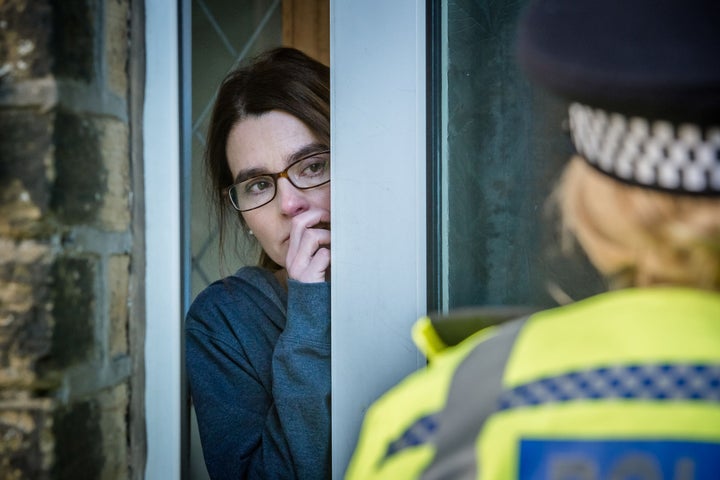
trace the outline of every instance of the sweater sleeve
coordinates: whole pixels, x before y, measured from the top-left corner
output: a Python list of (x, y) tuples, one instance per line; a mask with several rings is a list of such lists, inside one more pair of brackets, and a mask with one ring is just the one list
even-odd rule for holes
[(288, 315), (287, 324), (277, 343), (273, 358), (273, 379), (274, 399), (280, 423), (288, 441), (296, 474), (300, 479), (321, 479), (330, 478), (330, 391), (331, 384), (330, 359), (330, 306), (329, 298), (330, 288), (328, 283), (314, 283), (310, 284), (289, 280), (288, 289)]
[[(330, 393), (329, 284), (296, 284), (292, 282), (288, 292), (287, 315), (283, 328), (277, 328), (277, 312), (267, 313), (273, 308), (270, 302), (259, 307), (253, 302), (245, 308), (235, 305), (230, 309), (208, 302), (195, 302), (188, 315), (186, 331), (186, 363), (207, 467), (212, 479), (261, 478), (313, 479), (329, 478), (329, 399)], [(239, 308), (243, 310), (240, 315), (233, 312)]]

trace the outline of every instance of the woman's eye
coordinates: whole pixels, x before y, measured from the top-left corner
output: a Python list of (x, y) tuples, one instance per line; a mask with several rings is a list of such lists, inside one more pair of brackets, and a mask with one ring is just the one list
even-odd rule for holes
[(302, 175), (307, 176), (314, 176), (322, 174), (325, 170), (327, 166), (327, 160), (316, 160), (306, 166), (305, 167), (302, 172)]
[(273, 187), (273, 183), (266, 179), (258, 179), (256, 180), (251, 180), (245, 187), (245, 192), (249, 194), (260, 194)]

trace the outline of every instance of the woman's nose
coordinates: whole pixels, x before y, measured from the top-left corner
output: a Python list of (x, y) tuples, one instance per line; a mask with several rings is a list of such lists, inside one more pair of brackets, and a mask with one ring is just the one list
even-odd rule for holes
[(288, 216), (292, 217), (307, 210), (308, 208), (308, 203), (305, 195), (303, 191), (296, 188), (285, 178), (279, 178), (276, 186), (277, 190), (276, 195), (278, 199), (282, 213)]

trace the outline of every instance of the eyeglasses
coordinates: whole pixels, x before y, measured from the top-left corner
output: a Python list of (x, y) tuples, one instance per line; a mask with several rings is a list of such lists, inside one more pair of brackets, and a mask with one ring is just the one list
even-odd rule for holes
[(330, 182), (330, 150), (310, 154), (291, 164), (284, 170), (278, 173), (258, 175), (228, 187), (227, 192), (232, 205), (237, 211), (244, 212), (264, 206), (275, 198), (277, 191), (277, 182), (279, 178), (285, 178), (296, 188), (302, 190), (314, 188)]

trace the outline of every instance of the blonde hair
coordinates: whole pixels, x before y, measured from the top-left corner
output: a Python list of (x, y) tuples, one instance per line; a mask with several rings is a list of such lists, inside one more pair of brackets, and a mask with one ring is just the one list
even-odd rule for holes
[(575, 156), (565, 170), (552, 199), (560, 209), (565, 249), (569, 245), (567, 240), (574, 237), (598, 270), (607, 277), (615, 288), (635, 286), (668, 285), (685, 286), (720, 291), (720, 198), (675, 195), (625, 184), (597, 171), (582, 158)]

